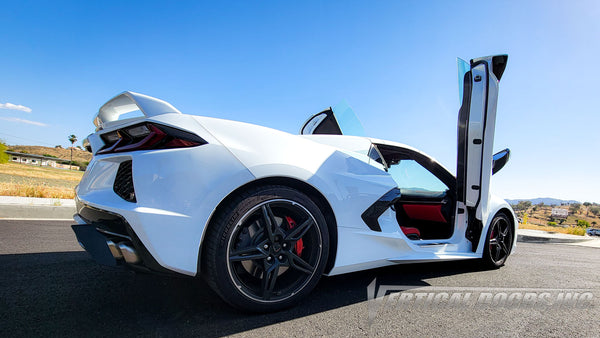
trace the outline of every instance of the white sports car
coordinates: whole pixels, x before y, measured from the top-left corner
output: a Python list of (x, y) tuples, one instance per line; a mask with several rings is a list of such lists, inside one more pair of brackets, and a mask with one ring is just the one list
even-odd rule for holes
[(76, 191), (77, 212), (73, 229), (80, 243), (97, 262), (108, 265), (122, 265), (141, 270), (204, 277), (212, 288), (228, 303), (238, 308), (251, 311), (272, 311), (295, 304), (313, 289), (322, 275), (335, 275), (401, 263), (467, 259), (478, 259), (491, 267), (502, 266), (514, 247), (518, 223), (510, 206), (503, 200), (489, 195), (490, 179), (509, 159), (509, 149), (493, 154), (498, 84), (506, 65), (507, 55), (497, 55), (459, 62), (461, 105), (458, 122), (458, 152), (456, 176), (428, 155), (403, 144), (361, 136), (360, 124), (348, 106), (342, 104), (312, 116), (296, 135), (246, 123), (183, 114), (167, 102), (137, 93), (124, 92), (102, 105), (95, 119), (96, 131), (86, 139), (85, 145), (94, 155)]

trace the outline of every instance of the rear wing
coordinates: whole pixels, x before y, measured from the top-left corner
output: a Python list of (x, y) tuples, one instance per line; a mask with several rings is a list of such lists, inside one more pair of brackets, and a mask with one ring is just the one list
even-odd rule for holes
[(111, 99), (102, 106), (93, 121), (97, 131), (101, 129), (111, 122), (118, 120), (121, 115), (140, 110), (146, 117), (150, 117), (170, 113), (182, 114), (177, 109), (167, 102), (153, 97), (129, 91), (125, 91)]

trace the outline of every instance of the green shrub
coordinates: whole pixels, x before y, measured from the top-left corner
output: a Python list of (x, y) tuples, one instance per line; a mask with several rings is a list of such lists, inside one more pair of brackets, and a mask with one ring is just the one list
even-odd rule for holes
[(586, 228), (590, 226), (589, 222), (588, 222), (584, 220), (577, 220), (577, 226), (581, 227)]
[(557, 223), (552, 221), (549, 221), (548, 224), (550, 226), (557, 226)]
[(4, 152), (7, 150), (7, 146), (2, 142), (0, 140), (0, 163), (6, 163), (9, 161), (9, 157), (7, 153)]

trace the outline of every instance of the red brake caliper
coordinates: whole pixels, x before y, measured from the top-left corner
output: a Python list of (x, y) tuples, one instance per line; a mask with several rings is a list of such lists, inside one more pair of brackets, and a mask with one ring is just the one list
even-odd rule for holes
[[(295, 250), (298, 256), (301, 256), (302, 252), (304, 248), (302, 239), (299, 239), (295, 244)], [(289, 225), (290, 230), (294, 228), (296, 225), (295, 221), (290, 217), (286, 215), (286, 219)]]

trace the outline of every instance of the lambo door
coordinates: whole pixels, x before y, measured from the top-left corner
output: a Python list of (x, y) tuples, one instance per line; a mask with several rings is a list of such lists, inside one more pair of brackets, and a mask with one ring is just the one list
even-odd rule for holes
[(459, 85), (462, 105), (459, 112), (458, 127), (457, 182), (456, 186), (458, 207), (462, 209), (462, 205), (467, 208), (469, 223), (467, 234), (467, 238), (476, 244), (481, 233), (482, 223), (487, 213), (490, 196), (490, 181), (492, 173), (493, 159), (493, 148), (499, 81), (505, 69), (507, 61), (507, 55), (485, 57), (471, 60), (470, 63), (459, 59)]
[(312, 116), (305, 122), (300, 131), (301, 135), (319, 134), (340, 135), (365, 136), (364, 130), (356, 115), (347, 103), (343, 101), (334, 106)]

